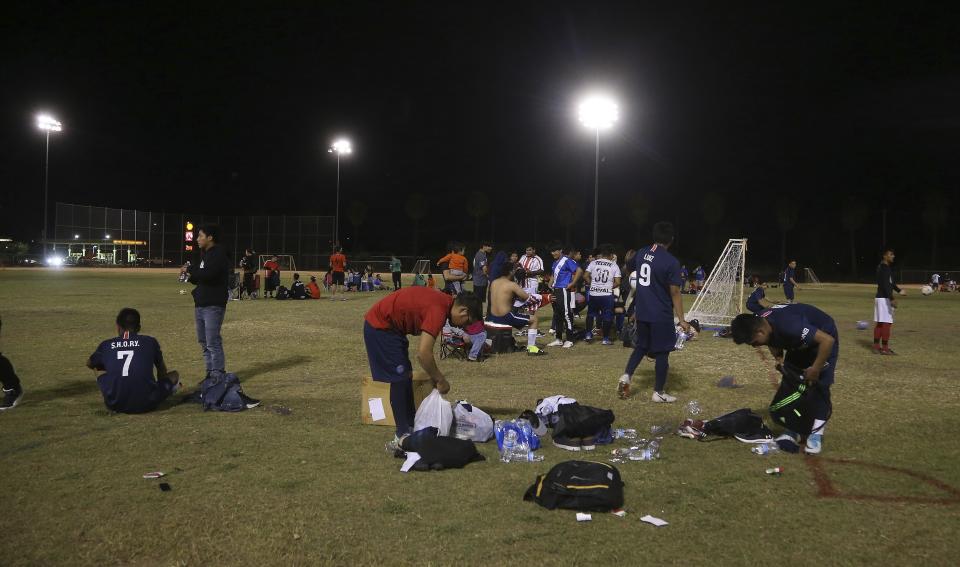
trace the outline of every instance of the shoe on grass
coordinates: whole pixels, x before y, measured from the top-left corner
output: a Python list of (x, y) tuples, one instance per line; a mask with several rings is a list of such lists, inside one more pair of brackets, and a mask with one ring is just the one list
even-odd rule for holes
[(630, 377), (624, 374), (620, 379), (618, 383), (617, 392), (618, 397), (623, 400), (627, 399), (630, 395)]
[(586, 342), (592, 341), (594, 337), (592, 332), (587, 332), (584, 337), (584, 341), (588, 341)]
[(23, 396), (23, 388), (14, 388), (12, 389), (3, 389), (3, 399), (0, 403), (0, 411), (3, 411), (11, 409), (17, 405)]
[(788, 430), (774, 440), (778, 447), (785, 452), (794, 453), (798, 453), (800, 449), (799, 442), (799, 436), (791, 431)]
[(607, 346), (613, 345), (613, 341), (612, 340), (608, 338), (604, 338), (601, 342), (602, 345)]
[(572, 341), (568, 340), (562, 343), (562, 348), (571, 348), (575, 345), (574, 344)]
[(596, 449), (595, 437), (585, 437), (580, 440), (581, 442), (581, 451), (592, 451)]
[(555, 436), (552, 438), (554, 446), (561, 449), (577, 452), (581, 451), (582, 440), (579, 438), (573, 438), (562, 436)]
[(671, 403), (676, 402), (677, 398), (664, 392), (654, 392), (652, 396), (651, 400), (656, 403)]
[(811, 433), (807, 438), (806, 443), (804, 448), (804, 452), (808, 454), (819, 454), (822, 449), (822, 434), (816, 433)]
[(890, 348), (884, 348), (881, 352), (882, 355), (895, 356), (898, 354)]
[(260, 405), (261, 401), (248, 396), (242, 392), (240, 392), (240, 396), (247, 409), (252, 409)]
[(557, 339), (547, 344), (548, 347), (552, 347), (563, 346), (564, 342), (559, 339)]

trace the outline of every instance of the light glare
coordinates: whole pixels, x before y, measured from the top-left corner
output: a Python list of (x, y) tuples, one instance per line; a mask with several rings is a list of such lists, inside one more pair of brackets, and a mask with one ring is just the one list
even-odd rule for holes
[(47, 114), (41, 114), (37, 116), (37, 127), (42, 130), (56, 132), (62, 131), (62, 124), (58, 120)]
[(584, 126), (599, 130), (608, 129), (619, 119), (619, 112), (617, 104), (611, 99), (607, 97), (598, 95), (594, 95), (583, 100), (579, 106), (579, 119)]
[(351, 144), (348, 140), (344, 139), (339, 139), (333, 143), (332, 147), (330, 151), (335, 151), (339, 154), (352, 154), (352, 149)]

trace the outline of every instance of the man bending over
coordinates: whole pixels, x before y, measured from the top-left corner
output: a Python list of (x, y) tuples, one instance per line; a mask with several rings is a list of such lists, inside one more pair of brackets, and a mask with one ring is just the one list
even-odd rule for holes
[(509, 325), (517, 329), (522, 329), (528, 326), (527, 335), (527, 351), (529, 355), (543, 355), (547, 352), (536, 346), (537, 330), (538, 324), (535, 310), (528, 316), (518, 314), (517, 310), (521, 309), (527, 304), (539, 305), (541, 298), (538, 294), (528, 292), (514, 281), (514, 274), (516, 270), (516, 265), (510, 262), (504, 262), (498, 265), (499, 271), (498, 276), (490, 285), (490, 313), (487, 321), (503, 325)]

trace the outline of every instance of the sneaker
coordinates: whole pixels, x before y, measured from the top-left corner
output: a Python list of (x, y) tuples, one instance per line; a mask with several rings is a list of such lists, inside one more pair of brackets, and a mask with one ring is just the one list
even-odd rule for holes
[(582, 439), (578, 438), (572, 438), (561, 436), (553, 436), (553, 445), (561, 449), (578, 452), (581, 451)]
[(0, 411), (3, 411), (11, 409), (17, 405), (23, 396), (23, 392), (22, 388), (15, 388), (13, 389), (3, 389), (3, 399), (0, 403)]
[(811, 433), (807, 438), (804, 450), (805, 454), (819, 454), (822, 449), (822, 434), (816, 433)]
[(604, 338), (601, 342), (602, 345), (607, 346), (613, 345), (613, 341), (608, 338)]
[(593, 333), (591, 332), (587, 332), (584, 337), (584, 341), (585, 341), (589, 342), (593, 340)]
[(734, 434), (734, 438), (745, 443), (763, 444), (773, 441), (773, 437), (770, 433), (762, 432), (755, 432), (751, 433), (738, 433)]
[(883, 355), (897, 355), (897, 353), (891, 349), (890, 348), (886, 348), (881, 351), (882, 356)]
[(682, 437), (698, 440), (704, 439), (707, 435), (705, 431), (703, 431), (704, 423), (702, 420), (685, 419), (678, 429), (677, 434)]
[(564, 342), (559, 339), (557, 339), (547, 344), (548, 347), (564, 346)]
[(595, 437), (586, 437), (581, 439), (581, 451), (592, 451), (596, 449)]
[(674, 403), (677, 399), (676, 397), (665, 393), (666, 392), (654, 392), (652, 396), (651, 400), (656, 403)]
[(242, 392), (240, 392), (240, 396), (244, 403), (247, 409), (251, 409), (256, 407), (260, 405), (261, 401), (248, 396)]
[(562, 343), (562, 348), (570, 348), (574, 346), (574, 344), (572, 341), (568, 340)]
[(537, 338), (541, 338), (545, 337), (545, 334), (541, 331), (538, 330), (536, 336)]
[(883, 354), (878, 344), (871, 349), (873, 354), (874, 354), (878, 355)]
[(538, 347), (534, 346), (529, 346), (531, 347), (527, 347), (527, 354), (530, 356), (538, 356), (547, 355), (546, 351)]
[(549, 328), (549, 332), (550, 334), (554, 334), (556, 333), (555, 329), (551, 328), (550, 330)]
[(780, 449), (786, 452), (793, 453), (799, 452), (799, 437), (795, 434), (789, 431), (787, 431), (775, 439), (775, 442)]
[(623, 400), (627, 399), (630, 395), (630, 381), (629, 376), (624, 375), (620, 379), (618, 383), (617, 394), (619, 398)]

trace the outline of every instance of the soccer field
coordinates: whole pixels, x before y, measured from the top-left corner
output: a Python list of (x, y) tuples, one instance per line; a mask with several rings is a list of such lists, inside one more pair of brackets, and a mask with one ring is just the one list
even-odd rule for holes
[[(883, 357), (870, 354), (871, 331), (856, 331), (856, 320), (872, 320), (873, 285), (833, 285), (798, 292), (798, 299), (822, 308), (836, 319), (842, 336), (833, 407), (821, 457), (753, 455), (749, 446), (733, 440), (703, 443), (670, 435), (664, 440), (661, 461), (618, 464), (626, 485), (626, 517), (594, 513), (592, 522), (577, 523), (572, 511), (548, 511), (521, 498), (536, 476), (560, 461), (576, 458), (607, 460), (611, 446), (579, 455), (545, 445), (542, 463), (499, 463), (495, 443), (477, 444), (487, 461), (450, 471), (400, 474), (400, 461), (383, 451), (393, 428), (359, 425), (359, 382), (368, 370), (361, 334), (362, 313), (383, 294), (350, 294), (350, 301), (231, 301), (223, 330), (228, 367), (263, 406), (240, 414), (205, 413), (193, 404), (171, 405), (146, 416), (113, 415), (106, 410), (85, 358), (115, 331), (113, 319), (122, 306), (141, 310), (144, 333), (160, 340), (169, 368), (179, 370), (188, 390), (202, 378), (202, 362), (193, 327), (193, 304), (171, 272), (0, 270), (1, 349), (13, 362), (27, 392), (20, 406), (0, 415), (0, 565), (20, 565), (550, 564), (898, 564), (955, 565), (960, 551), (960, 443), (956, 439), (960, 390), (960, 294), (922, 296), (914, 288), (901, 301), (891, 343), (900, 356)], [(676, 405), (651, 404), (652, 364), (644, 361), (634, 381), (635, 398), (618, 401), (615, 387), (629, 350), (583, 343), (539, 358), (504, 354), (477, 365), (448, 359), (439, 363), (452, 384), (447, 400), (466, 399), (498, 418), (512, 418), (544, 396), (560, 393), (615, 412), (618, 426), (649, 430), (650, 425), (681, 422), (684, 402), (698, 400), (709, 418), (744, 406), (763, 411), (772, 397), (771, 366), (749, 348), (704, 333), (673, 356), (667, 390), (681, 398)], [(164, 470), (173, 491), (163, 492), (143, 473)], [(744, 387), (719, 390), (716, 381), (732, 374)], [(647, 513), (671, 523), (659, 528), (639, 521)], [(784, 467), (780, 478), (763, 473), (772, 466)], [(782, 291), (773, 288), (769, 299), (782, 299)]]

